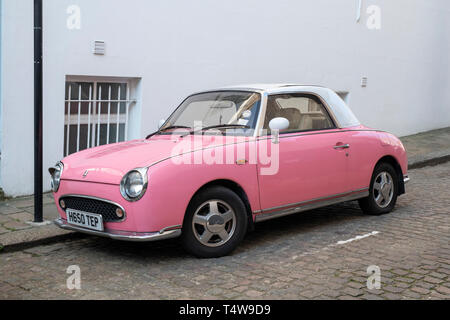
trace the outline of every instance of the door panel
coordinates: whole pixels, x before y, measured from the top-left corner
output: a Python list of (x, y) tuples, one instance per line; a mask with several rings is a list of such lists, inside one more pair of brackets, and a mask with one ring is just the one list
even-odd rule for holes
[[(350, 191), (350, 187), (347, 181), (348, 158), (347, 154), (350, 149), (334, 147), (347, 144), (346, 133), (335, 129), (311, 133), (281, 134), (279, 141), (279, 169), (275, 174), (269, 175), (261, 174), (262, 165), (258, 165), (258, 171), (261, 207), (264, 210), (310, 200), (334, 195)], [(272, 140), (258, 140), (259, 148), (271, 148)]]

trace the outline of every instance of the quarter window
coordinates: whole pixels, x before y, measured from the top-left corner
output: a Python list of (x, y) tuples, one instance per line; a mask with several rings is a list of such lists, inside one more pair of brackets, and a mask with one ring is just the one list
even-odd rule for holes
[(282, 117), (289, 120), (289, 128), (283, 132), (318, 130), (323, 130), (330, 129), (335, 127), (327, 111), (321, 101), (316, 96), (301, 94), (282, 94), (278, 95), (272, 95), (268, 97), (265, 119), (263, 128), (269, 130), (269, 123), (273, 118)]

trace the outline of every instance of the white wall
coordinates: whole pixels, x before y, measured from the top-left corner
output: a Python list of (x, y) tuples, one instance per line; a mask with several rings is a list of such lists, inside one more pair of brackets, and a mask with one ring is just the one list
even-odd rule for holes
[(32, 1), (26, 1), (2, 0), (1, 71), (1, 93), (0, 100), (2, 113), (1, 118), (2, 137), (0, 149), (2, 153), (1, 166), (0, 170), (2, 186), (6, 195), (14, 195), (29, 194), (33, 192), (33, 89), (33, 12)]
[[(3, 44), (2, 37), (2, 19), (3, 21), (2, 14), (2, 4), (3, 0), (0, 0), (0, 169), (1, 167), (1, 156), (2, 136), (2, 105), (1, 100), (2, 94), (1, 89), (2, 91), (2, 62), (1, 64), (2, 58), (2, 42)], [(1, 168), (0, 170), (0, 189), (2, 185), (2, 183)]]
[[(139, 99), (141, 103), (140, 136), (154, 130), (160, 118), (166, 117), (186, 95), (194, 91), (231, 84), (262, 82), (287, 82), (324, 85), (340, 91), (350, 91), (350, 106), (363, 124), (405, 135), (450, 125), (449, 61), (450, 23), (447, 18), (450, 13), (450, 3), (445, 0), (364, 0), (361, 22), (355, 23), (358, 0), (277, 0), (215, 1), (195, 0), (45, 0), (44, 6), (44, 168), (52, 165), (63, 156), (64, 84), (66, 75), (114, 76), (141, 78)], [(32, 0), (4, 0), (4, 19), (2, 44), (3, 88), (2, 141), (2, 186), (8, 195), (32, 194), (33, 160)], [(381, 7), (381, 30), (368, 30), (366, 8), (373, 3)], [(74, 4), (81, 8), (81, 30), (70, 30), (66, 28), (67, 7)], [(92, 40), (106, 40), (106, 56), (96, 56), (92, 54)], [(368, 88), (362, 88), (360, 84), (362, 76), (368, 76)], [(49, 179), (46, 173), (44, 188), (48, 189)], [(24, 169), (18, 174), (14, 171), (17, 166)]]

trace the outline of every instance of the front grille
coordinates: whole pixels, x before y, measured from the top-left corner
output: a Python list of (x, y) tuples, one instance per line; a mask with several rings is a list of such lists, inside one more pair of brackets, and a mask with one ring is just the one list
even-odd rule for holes
[(104, 222), (116, 222), (123, 219), (123, 217), (121, 218), (117, 217), (116, 213), (116, 209), (120, 207), (111, 203), (100, 200), (88, 198), (72, 196), (63, 197), (59, 200), (64, 200), (66, 208), (82, 211), (89, 213), (100, 214), (103, 218)]

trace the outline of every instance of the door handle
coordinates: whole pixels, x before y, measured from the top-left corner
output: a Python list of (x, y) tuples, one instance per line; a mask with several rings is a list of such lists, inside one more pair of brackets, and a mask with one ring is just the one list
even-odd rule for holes
[(348, 144), (344, 144), (342, 145), (338, 145), (334, 146), (334, 149), (346, 149), (350, 148), (350, 145)]

